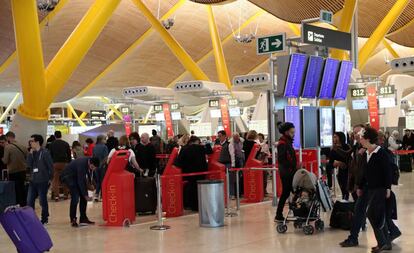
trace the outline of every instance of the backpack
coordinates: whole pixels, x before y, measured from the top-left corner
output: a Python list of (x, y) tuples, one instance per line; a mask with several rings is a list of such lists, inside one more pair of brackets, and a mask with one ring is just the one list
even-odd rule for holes
[(392, 176), (392, 183), (393, 185), (397, 185), (399, 184), (400, 172), (399, 168), (395, 161), (395, 157), (393, 153), (388, 149), (384, 149), (388, 155), (391, 162)]
[(336, 201), (333, 207), (333, 208), (330, 219), (330, 227), (335, 228), (346, 230), (350, 230), (351, 228), (353, 218), (354, 214), (354, 202), (346, 202)]

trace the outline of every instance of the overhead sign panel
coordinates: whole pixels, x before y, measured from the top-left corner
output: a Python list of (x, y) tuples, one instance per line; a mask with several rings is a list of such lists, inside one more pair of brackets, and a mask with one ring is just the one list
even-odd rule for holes
[(286, 82), (285, 91), (284, 93), (285, 97), (291, 97), (296, 98), (300, 96), (300, 92), (301, 92), (306, 68), (307, 64), (307, 55), (294, 53), (291, 56), (288, 73)]
[(279, 34), (270, 35), (268, 36), (258, 37), (256, 41), (257, 51), (257, 55), (270, 54), (272, 53), (285, 51), (285, 47), (286, 43), (285, 39), (286, 37), (285, 33), (281, 33)]
[(322, 57), (316, 56), (310, 56), (305, 79), (303, 91), (302, 96), (304, 98), (312, 98), (310, 99), (316, 98), (319, 87), (319, 85), (321, 81), (324, 64), (324, 60)]
[(340, 49), (347, 50), (351, 50), (351, 34), (330, 29), (320, 27), (311, 25), (303, 22), (302, 27), (302, 42), (304, 43), (318, 45), (327, 47)]
[(339, 67), (340, 62), (338, 60), (330, 58), (327, 58), (326, 61), (322, 80), (319, 94), (319, 98), (322, 99), (331, 99), (333, 96), (333, 94), (337, 80), (338, 73)]
[(338, 77), (336, 88), (334, 96), (334, 99), (341, 100), (345, 100), (347, 95), (348, 88), (353, 68), (353, 62), (349, 61), (342, 61), (341, 64)]

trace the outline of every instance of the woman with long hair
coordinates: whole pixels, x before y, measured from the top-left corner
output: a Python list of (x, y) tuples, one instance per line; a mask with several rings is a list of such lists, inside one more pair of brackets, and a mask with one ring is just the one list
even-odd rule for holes
[[(342, 194), (342, 199), (347, 200), (349, 199), (348, 181), (349, 173), (347, 163), (347, 155), (351, 148), (346, 142), (346, 135), (342, 132), (335, 132), (333, 136), (333, 145), (329, 155), (329, 162), (327, 166), (328, 182), (332, 179), (334, 168), (338, 168), (338, 172), (337, 177), (338, 181)], [(333, 184), (331, 182), (330, 186)]]

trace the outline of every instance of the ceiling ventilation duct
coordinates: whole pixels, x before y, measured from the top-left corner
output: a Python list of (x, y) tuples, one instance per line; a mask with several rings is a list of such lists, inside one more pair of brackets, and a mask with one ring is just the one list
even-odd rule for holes
[(174, 92), (173, 90), (169, 88), (165, 88), (148, 86), (139, 86), (135, 87), (123, 88), (123, 94), (125, 98), (132, 98), (141, 100), (146, 101), (163, 101), (174, 100)]
[(243, 90), (247, 90), (251, 91), (252, 89), (256, 91), (257, 90), (266, 90), (271, 89), (271, 85), (270, 74), (266, 73), (257, 73), (259, 74), (255, 74), (245, 75), (235, 76), (233, 79), (233, 90), (237, 90), (238, 91)]
[(183, 93), (198, 97), (203, 97), (218, 96), (229, 95), (230, 93), (225, 85), (226, 84), (221, 83), (204, 81), (186, 81), (184, 82), (179, 82), (174, 85), (174, 91), (178, 93)]

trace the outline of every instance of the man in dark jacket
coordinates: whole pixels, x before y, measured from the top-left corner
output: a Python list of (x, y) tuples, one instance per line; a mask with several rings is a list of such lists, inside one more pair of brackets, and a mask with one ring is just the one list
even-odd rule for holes
[(119, 142), (117, 138), (114, 136), (114, 132), (115, 131), (111, 130), (109, 132), (108, 130), (107, 136), (106, 145), (108, 149), (108, 151), (112, 151), (111, 150), (118, 147), (119, 146)]
[(134, 150), (136, 157), (136, 159), (141, 169), (143, 169), (145, 174), (149, 176), (154, 176), (156, 171), (156, 152), (155, 148), (151, 143), (149, 140), (149, 136), (146, 132), (141, 135), (141, 143), (137, 145), (136, 149)]
[(78, 227), (77, 219), (76, 215), (78, 203), (79, 203), (80, 215), (79, 225), (91, 225), (96, 224), (89, 220), (86, 214), (87, 201), (90, 201), (91, 199), (88, 194), (87, 184), (91, 183), (91, 178), (94, 172), (99, 165), (99, 159), (95, 158), (83, 157), (84, 158), (79, 158), (69, 163), (62, 174), (62, 181), (67, 184), (70, 190), (71, 195), (70, 212), (70, 218), (72, 227)]
[[(52, 197), (55, 201), (59, 201), (59, 197), (60, 193), (61, 183), (59, 179), (61, 174), (65, 167), (71, 160), (71, 149), (69, 145), (66, 141), (62, 140), (62, 134), (59, 130), (54, 133), (56, 140), (51, 143), (49, 148), (53, 161), (54, 171), (54, 175), (52, 183)], [(64, 199), (68, 199), (68, 195), (69, 191), (66, 186), (61, 186), (63, 187)]]
[[(182, 173), (189, 173), (202, 172), (207, 171), (208, 167), (206, 159), (206, 150), (204, 146), (200, 144), (200, 139), (195, 136), (191, 136), (188, 145), (184, 146), (181, 150), (179, 154), (174, 163), (178, 167), (182, 169)], [(197, 185), (197, 181), (206, 178), (202, 175), (200, 176), (193, 176), (186, 178), (188, 182), (184, 189), (184, 207), (189, 208), (194, 211), (198, 211), (198, 202)]]
[(366, 219), (366, 211), (368, 203), (368, 196), (366, 186), (364, 186), (363, 194), (361, 196), (357, 196), (356, 191), (362, 180), (363, 174), (366, 168), (367, 162), (366, 153), (366, 149), (363, 148), (360, 143), (361, 132), (365, 127), (362, 125), (356, 125), (353, 129), (355, 141), (357, 141), (353, 147), (351, 155), (349, 159), (349, 174), (350, 172), (349, 188), (352, 193), (353, 198), (355, 202), (354, 213), (350, 234), (347, 239), (339, 244), (343, 247), (355, 247), (359, 245), (358, 239), (361, 228), (365, 229)]
[(31, 136), (30, 142), (31, 148), (30, 152), (27, 158), (27, 163), (30, 170), (30, 181), (27, 202), (29, 207), (35, 208), (35, 201), (38, 196), (39, 198), (39, 202), (42, 208), (41, 217), (41, 221), (44, 225), (48, 223), (48, 219), (49, 215), (48, 207), (47, 194), (50, 183), (53, 176), (53, 162), (51, 157), (48, 151), (42, 147), (44, 140), (42, 136), (36, 134)]
[[(219, 162), (224, 165), (225, 165), (226, 170), (230, 169), (232, 164), (231, 157), (229, 149), (229, 140), (228, 142), (226, 131), (222, 130), (218, 132), (217, 136), (219, 140), (219, 144), (221, 148), (220, 154), (218, 162)], [(229, 172), (229, 179), (230, 183), (229, 188), (229, 192), (230, 196), (235, 196), (235, 189), (234, 185), (236, 173), (235, 172), (231, 172), (230, 174)]]

